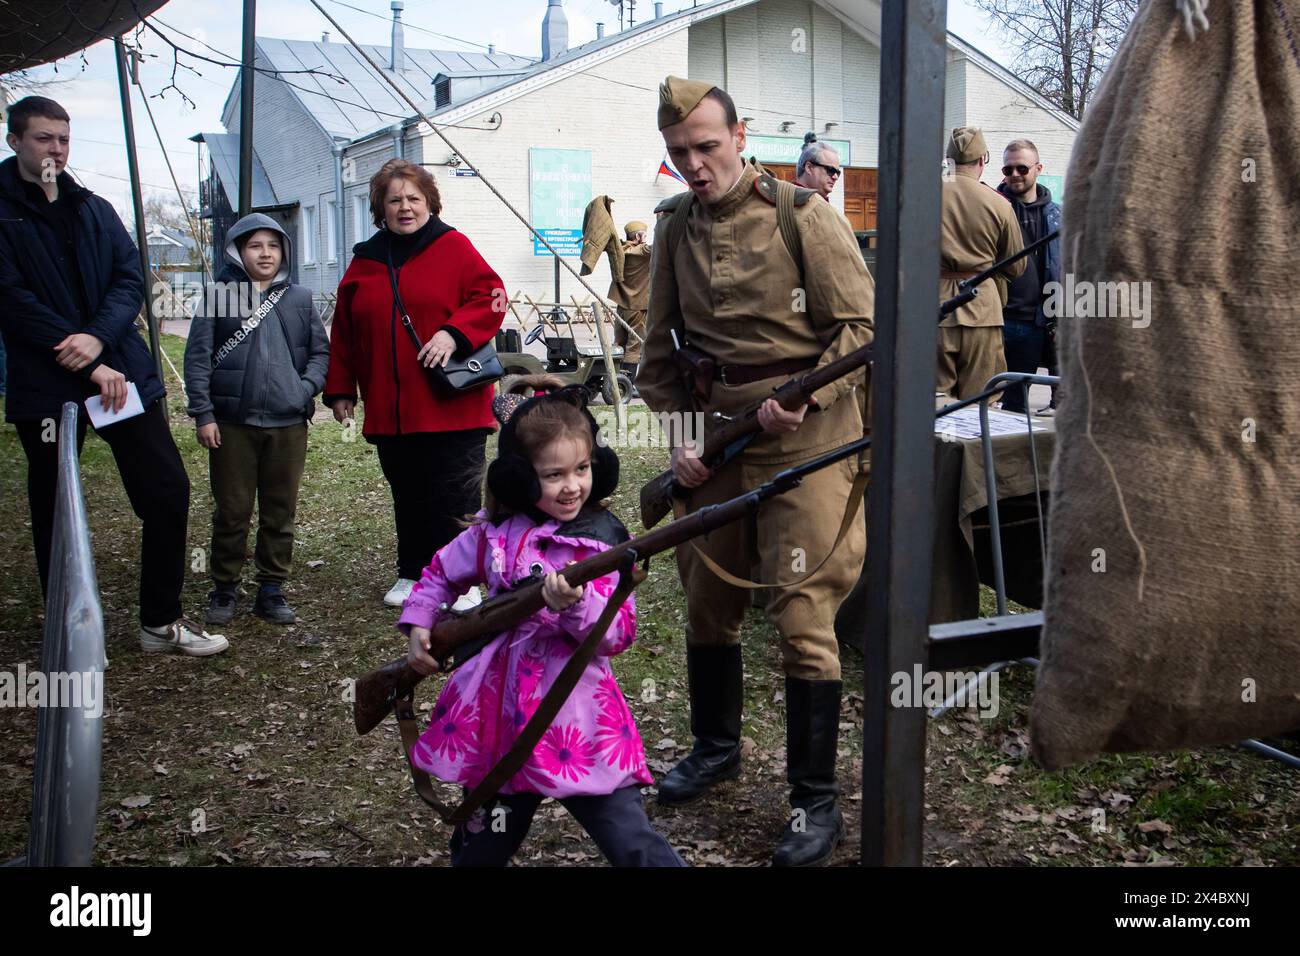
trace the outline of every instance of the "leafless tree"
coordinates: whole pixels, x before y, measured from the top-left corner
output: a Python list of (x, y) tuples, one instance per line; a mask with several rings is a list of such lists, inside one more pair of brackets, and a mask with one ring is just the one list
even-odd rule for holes
[(1137, 10), (1140, 0), (975, 0), (975, 4), (1006, 34), (1006, 39), (1016, 52), (1012, 68), (1020, 78), (1075, 118), (1081, 119), (1104, 72)]

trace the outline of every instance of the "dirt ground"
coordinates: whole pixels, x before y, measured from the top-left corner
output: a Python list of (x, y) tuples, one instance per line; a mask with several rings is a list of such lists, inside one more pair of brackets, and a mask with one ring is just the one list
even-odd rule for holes
[[(404, 653), (405, 642), (392, 627), (397, 613), (380, 602), (394, 575), (391, 501), (372, 448), (324, 421), (313, 425), (299, 514), (294, 576), (286, 590), (301, 623), (279, 628), (247, 614), (248, 596), (227, 632), (232, 650), (207, 660), (144, 655), (136, 642), (138, 529), (106, 446), (93, 436), (87, 440), (83, 469), (110, 656), (96, 863), (116, 865), (446, 865), (448, 832), (414, 795), (391, 720), (365, 738), (354, 734), (346, 680)], [(1027, 756), (1027, 712), (1033, 670), (1018, 666), (1000, 675), (1000, 711), (992, 719), (961, 709), (929, 722), (925, 862), (930, 865), (1296, 865), (1300, 791), (1297, 773), (1238, 748), (1153, 756), (1108, 757), (1082, 769), (1048, 774)], [(745, 627), (744, 774), (695, 806), (665, 811), (646, 801), (654, 823), (693, 865), (765, 866), (786, 819), (783, 682), (775, 633), (755, 610)], [(659, 778), (690, 746), (681, 627), (685, 609), (670, 555), (662, 556), (638, 592), (640, 628), (637, 644), (613, 662)], [(37, 668), (42, 623), (25, 496), (25, 464), (15, 431), (2, 426), (0, 437), (0, 641), (0, 669)], [(34, 709), (0, 709), (0, 861), (22, 853), (29, 823), (36, 717)], [(846, 648), (839, 767), (848, 834), (833, 863), (857, 862), (861, 800), (862, 664), (856, 652)], [(189, 537), (196, 567), (187, 577), (185, 609), (200, 617), (209, 583), (199, 568), (211, 511), (205, 458), (173, 387), (171, 420), (193, 487)], [(520, 865), (604, 865), (594, 845), (558, 804), (546, 803), (516, 861)], [(662, 449), (621, 450), (624, 477), (614, 508), (632, 526), (638, 485), (665, 464)], [(183, 343), (168, 335), (167, 348), (176, 361)], [(437, 686), (430, 681), (420, 697), (427, 708)]]

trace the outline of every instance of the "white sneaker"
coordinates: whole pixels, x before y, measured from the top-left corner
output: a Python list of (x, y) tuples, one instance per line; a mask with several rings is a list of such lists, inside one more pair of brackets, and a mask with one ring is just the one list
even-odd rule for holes
[(399, 578), (385, 595), (383, 601), (387, 606), (401, 607), (409, 596), (416, 582), (414, 579)]
[(228, 649), (229, 641), (223, 635), (210, 635), (201, 627), (186, 619), (182, 618), (162, 629), (142, 627), (140, 631), (140, 645), (145, 652), (162, 653), (176, 653), (188, 656), (203, 657), (218, 654)]
[(452, 607), (453, 611), (461, 613), (467, 612), (478, 606), (482, 603), (482, 598), (477, 587), (471, 587), (469, 591), (459, 597)]

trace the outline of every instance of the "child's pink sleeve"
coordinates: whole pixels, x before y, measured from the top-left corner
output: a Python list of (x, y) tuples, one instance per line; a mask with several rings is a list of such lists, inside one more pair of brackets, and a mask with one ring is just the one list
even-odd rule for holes
[[(618, 573), (612, 573), (586, 583), (583, 598), (559, 614), (559, 622), (566, 632), (580, 641), (586, 637), (606, 607), (617, 585)], [(616, 614), (596, 650), (597, 655), (612, 657), (622, 652), (632, 645), (636, 636), (635, 594), (631, 593)]]
[(409, 636), (410, 625), (430, 628), (439, 615), (441, 604), (451, 605), (473, 585), (486, 582), (482, 558), (486, 542), (486, 532), (484, 523), (475, 523), (436, 553), (407, 598), (397, 624), (398, 629)]

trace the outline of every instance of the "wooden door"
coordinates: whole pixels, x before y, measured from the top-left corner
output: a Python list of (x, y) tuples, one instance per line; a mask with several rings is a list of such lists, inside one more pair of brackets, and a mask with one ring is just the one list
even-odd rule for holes
[(763, 168), (767, 170), (770, 174), (781, 180), (791, 182), (795, 182), (795, 165), (789, 164), (763, 163)]
[(844, 212), (854, 231), (876, 230), (877, 206), (877, 181), (878, 171), (874, 169), (847, 167), (844, 172)]
[[(844, 200), (844, 214), (855, 231), (876, 230), (877, 208), (877, 170), (858, 167), (845, 167), (843, 176)], [(795, 165), (765, 163), (764, 168), (779, 179), (791, 182), (795, 181)]]

